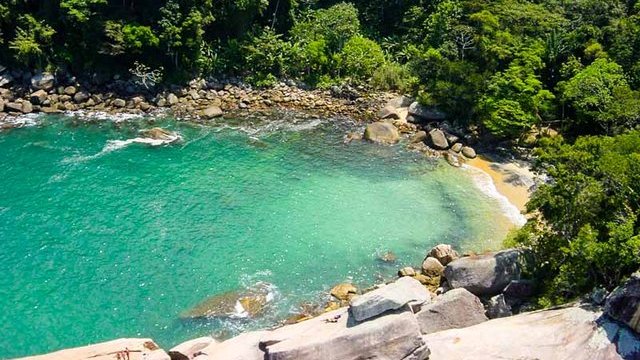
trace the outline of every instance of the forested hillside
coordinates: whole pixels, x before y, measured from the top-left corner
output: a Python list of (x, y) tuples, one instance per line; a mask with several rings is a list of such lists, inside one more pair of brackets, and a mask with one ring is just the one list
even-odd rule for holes
[(515, 237), (515, 243), (529, 245), (545, 263), (537, 271), (549, 300), (569, 298), (590, 291), (596, 284), (611, 288), (639, 266), (640, 141), (637, 131), (624, 135), (640, 124), (640, 4), (633, 0), (489, 0), (356, 0), (352, 2), (309, 0), (4, 0), (0, 2), (0, 64), (13, 68), (67, 72), (77, 76), (127, 74), (134, 66), (156, 71), (166, 83), (175, 83), (196, 77), (239, 76), (257, 86), (269, 86), (281, 78), (296, 79), (316, 88), (348, 83), (413, 94), (425, 105), (437, 107), (447, 113), (450, 121), (461, 127), (476, 125), (497, 139), (517, 139), (534, 127), (550, 126), (560, 131), (571, 144), (557, 138), (540, 151), (539, 163), (555, 180), (538, 190), (528, 208), (538, 216)]

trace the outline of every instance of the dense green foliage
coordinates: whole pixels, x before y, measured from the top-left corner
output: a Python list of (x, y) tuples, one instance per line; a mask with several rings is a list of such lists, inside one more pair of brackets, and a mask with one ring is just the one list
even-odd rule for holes
[(561, 131), (566, 139), (578, 139), (575, 144), (555, 142), (542, 146), (539, 165), (547, 170), (553, 181), (537, 191), (528, 208), (537, 215), (514, 239), (518, 244), (530, 246), (543, 262), (538, 274), (551, 300), (578, 295), (599, 284), (609, 288), (639, 265), (638, 224), (639, 134), (631, 131), (640, 125), (640, 3), (634, 0), (393, 0), (300, 0), (4, 0), (0, 2), (0, 62), (13, 68), (63, 70), (76, 74), (99, 72), (106, 74), (152, 73), (152, 79), (144, 84), (145, 89), (160, 80), (175, 82), (198, 76), (237, 75), (258, 86), (270, 86), (280, 78), (298, 79), (312, 86), (324, 87), (340, 83), (367, 84), (382, 89), (413, 93), (425, 105), (436, 106), (449, 115), (449, 120), (461, 126), (474, 125), (500, 139), (523, 140), (532, 129), (549, 125)]
[(515, 237), (515, 242), (532, 248), (537, 256), (539, 264), (538, 275), (542, 283), (546, 301), (554, 302), (573, 297), (589, 291), (599, 285), (611, 289), (620, 283), (621, 279), (640, 267), (640, 144), (640, 130), (613, 137), (598, 136), (580, 137), (571, 145), (559, 139), (550, 141), (539, 151), (538, 166), (544, 167), (553, 181), (540, 187), (534, 194), (528, 205), (530, 211), (536, 211), (538, 218), (530, 221)]
[(124, 74), (137, 63), (156, 69), (162, 67), (167, 72), (166, 81), (177, 81), (198, 76), (239, 75), (256, 84), (267, 86), (284, 77), (303, 81), (315, 87), (347, 82), (370, 84), (379, 88), (412, 92), (425, 104), (441, 107), (459, 125), (476, 124), (500, 138), (515, 139), (536, 125), (553, 124), (571, 134), (615, 134), (636, 125), (640, 116), (640, 36), (640, 15), (635, 1), (578, 0), (569, 2), (554, 0), (411, 0), (393, 1), (383, 0), (342, 2), (334, 0), (226, 0), (222, 1), (168, 0), (4, 0), (0, 6), (0, 62), (6, 65), (30, 68), (64, 69), (80, 75), (88, 70)]

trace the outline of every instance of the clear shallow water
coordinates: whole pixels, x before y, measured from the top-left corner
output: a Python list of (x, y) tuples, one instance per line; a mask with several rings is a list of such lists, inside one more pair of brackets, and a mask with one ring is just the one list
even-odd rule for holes
[[(231, 126), (205, 127), (165, 120), (154, 123), (181, 132), (185, 141), (169, 146), (153, 147), (137, 144), (119, 148), (109, 141), (134, 138), (138, 129), (152, 126), (143, 121), (84, 123), (54, 116), (39, 119), (46, 124), (0, 134), (0, 350), (0, 358), (10, 358), (121, 337), (150, 336), (166, 349), (186, 339), (207, 334), (234, 334), (244, 329), (254, 329), (284, 319), (304, 301), (319, 301), (334, 284), (348, 279), (364, 286), (389, 277), (402, 265), (418, 265), (429, 247), (444, 241), (470, 250), (494, 246), (503, 238), (505, 221), (496, 200), (483, 194), (464, 171), (433, 163), (395, 147), (385, 147), (362, 143), (342, 144), (345, 123), (309, 120), (292, 125), (286, 117), (267, 124), (236, 123)], [(215, 319), (203, 321), (181, 319), (179, 315), (211, 295), (247, 288), (262, 280), (273, 285), (275, 298), (264, 317), (257, 319)], [(389, 250), (399, 257), (392, 266), (377, 261), (377, 255)]]

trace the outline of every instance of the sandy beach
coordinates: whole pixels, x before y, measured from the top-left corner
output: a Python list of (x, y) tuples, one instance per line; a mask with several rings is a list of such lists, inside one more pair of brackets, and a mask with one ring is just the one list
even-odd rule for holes
[(479, 156), (476, 158), (468, 161), (466, 164), (482, 171), (489, 175), (493, 181), (495, 187), (498, 192), (509, 200), (509, 202), (522, 212), (525, 208), (530, 196), (530, 189), (534, 184), (534, 179), (535, 175), (526, 167), (515, 162), (511, 161), (504, 162), (496, 161), (485, 156)]

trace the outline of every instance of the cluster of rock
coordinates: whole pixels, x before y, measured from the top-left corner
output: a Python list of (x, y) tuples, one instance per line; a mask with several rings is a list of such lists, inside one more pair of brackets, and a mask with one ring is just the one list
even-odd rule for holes
[(207, 81), (200, 79), (191, 81), (187, 86), (172, 86), (167, 88), (151, 90), (140, 87), (130, 81), (121, 80), (117, 77), (111, 81), (80, 81), (70, 76), (57, 76), (47, 73), (32, 74), (15, 71), (11, 72), (0, 66), (0, 120), (8, 116), (40, 112), (51, 113), (80, 110), (98, 111), (113, 113), (150, 113), (166, 109), (170, 110), (181, 119), (198, 120), (212, 119), (228, 114), (232, 116), (276, 109), (286, 109), (308, 111), (319, 116), (346, 116), (363, 120), (375, 117), (375, 110), (379, 104), (389, 99), (389, 94), (367, 91), (346, 87), (337, 87), (327, 90), (306, 90), (296, 84), (283, 82), (269, 89), (255, 89), (237, 79), (218, 80), (214, 79)]
[[(187, 341), (165, 352), (149, 339), (125, 339), (28, 358), (33, 360), (66, 359), (114, 359), (116, 354), (129, 353), (130, 359), (167, 360), (261, 360), (316, 359), (320, 360), (393, 359), (403, 360), (474, 359), (636, 359), (640, 354), (640, 341), (634, 332), (639, 332), (640, 273), (636, 274), (623, 286), (613, 292), (607, 300), (606, 313), (611, 317), (625, 323), (628, 327), (610, 319), (599, 311), (580, 306), (575, 306), (523, 313), (511, 316), (510, 302), (530, 295), (532, 284), (521, 279), (525, 253), (517, 248), (480, 255), (459, 256), (450, 245), (440, 244), (429, 251), (419, 271), (409, 268), (400, 269), (398, 279), (361, 293), (352, 284), (340, 284), (331, 289), (331, 295), (340, 301), (339, 307), (316, 316), (271, 330), (248, 332), (222, 342), (207, 336)], [(420, 276), (439, 278), (439, 286), (434, 293), (432, 285), (420, 281)]]
[[(444, 157), (452, 166), (460, 166), (465, 159), (471, 159), (476, 157), (476, 151), (468, 145), (477, 141), (477, 132), (464, 135), (465, 131), (453, 128), (449, 123), (445, 121), (446, 115), (435, 108), (429, 108), (406, 96), (391, 99), (377, 114), (380, 121), (367, 125), (363, 136), (365, 140), (385, 144), (393, 144), (399, 142), (403, 136), (408, 140), (408, 149), (421, 152), (430, 157)], [(360, 137), (355, 135), (349, 135), (347, 139), (352, 140)]]

